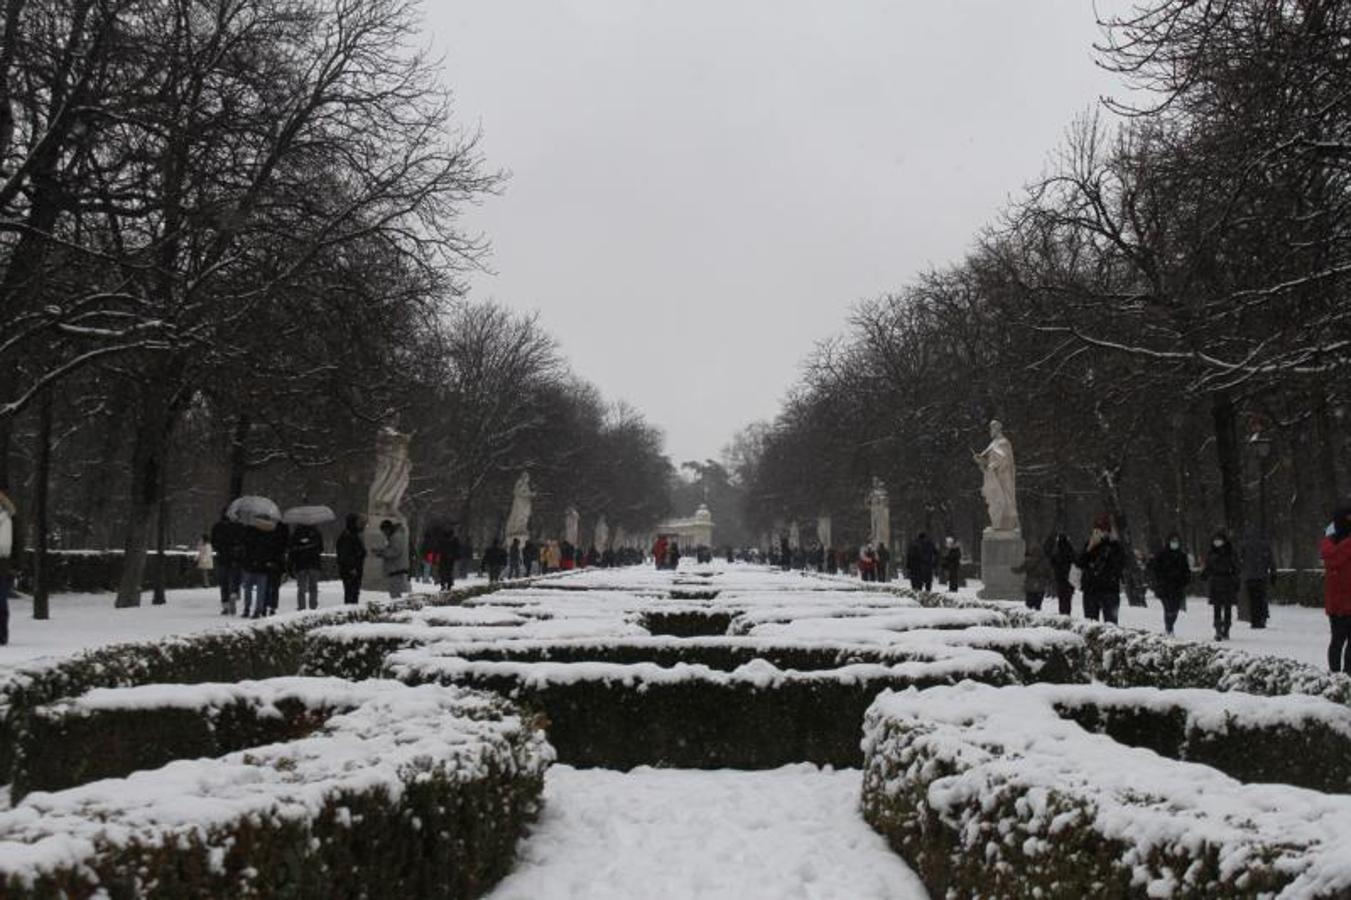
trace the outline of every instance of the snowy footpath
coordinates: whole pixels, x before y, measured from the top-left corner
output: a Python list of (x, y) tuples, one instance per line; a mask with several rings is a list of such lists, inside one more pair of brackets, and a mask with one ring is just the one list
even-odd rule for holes
[(929, 897), (922, 883), (860, 816), (861, 773), (855, 770), (831, 771), (804, 764), (768, 771), (705, 771), (641, 768), (626, 772), (553, 766), (546, 777), (544, 813), (518, 852), (518, 868), (489, 895), (489, 900), (735, 900), (916, 900)]

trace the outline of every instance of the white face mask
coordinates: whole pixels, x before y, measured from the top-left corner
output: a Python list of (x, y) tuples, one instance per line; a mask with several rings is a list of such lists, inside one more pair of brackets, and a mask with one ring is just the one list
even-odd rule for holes
[(1172, 549), (1176, 550), (1180, 549), (1180, 542), (1173, 540), (1175, 541), (1170, 541), (1168, 546)]
[(1224, 541), (1220, 539), (1215, 539), (1212, 543), (1214, 548), (1219, 548), (1224, 545)]

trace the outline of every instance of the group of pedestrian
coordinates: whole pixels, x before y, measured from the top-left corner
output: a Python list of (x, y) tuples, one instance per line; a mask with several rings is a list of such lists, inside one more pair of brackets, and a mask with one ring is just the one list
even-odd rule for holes
[(678, 566), (681, 556), (681, 550), (678, 541), (671, 539), (666, 536), (660, 536), (654, 541), (651, 552), (654, 564), (657, 569), (675, 570)]

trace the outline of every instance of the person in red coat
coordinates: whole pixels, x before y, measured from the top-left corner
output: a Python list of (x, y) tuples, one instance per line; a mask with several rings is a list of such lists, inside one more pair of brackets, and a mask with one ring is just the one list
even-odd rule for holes
[(1321, 552), (1325, 573), (1325, 609), (1330, 621), (1331, 638), (1328, 650), (1329, 669), (1333, 672), (1351, 672), (1351, 653), (1347, 653), (1351, 640), (1351, 505), (1345, 505), (1336, 511), (1321, 543)]

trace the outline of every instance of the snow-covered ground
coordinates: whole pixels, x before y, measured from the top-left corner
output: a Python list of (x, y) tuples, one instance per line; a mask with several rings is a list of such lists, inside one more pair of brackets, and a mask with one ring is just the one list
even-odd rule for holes
[(859, 815), (860, 773), (797, 765), (769, 771), (703, 771), (639, 768), (626, 773), (555, 765), (546, 776), (545, 807), (541, 820), (519, 850), (518, 868), (489, 896), (490, 900), (694, 900), (910, 900), (929, 896), (921, 882)]
[[(1326, 652), (1329, 639), (1328, 619), (1321, 609), (1273, 604), (1266, 629), (1255, 629), (1235, 617), (1230, 638), (1226, 646), (1257, 654), (1283, 657), (1323, 668), (1328, 664)], [(1175, 630), (1179, 640), (1213, 641), (1212, 610), (1204, 598), (1190, 596), (1186, 610), (1180, 613)], [(1126, 626), (1164, 634), (1163, 607), (1157, 598), (1149, 594), (1146, 607), (1130, 607), (1123, 599), (1119, 615), (1119, 623)], [(977, 582), (970, 582), (959, 592), (960, 596), (974, 598), (981, 585)], [(1082, 594), (1075, 592), (1072, 616), (1083, 617)], [(1057, 612), (1055, 597), (1048, 597), (1042, 608), (1043, 612)], [(1013, 602), (1013, 606), (1022, 606), (1022, 602)]]
[[(33, 620), (31, 598), (24, 596), (10, 599), (10, 643), (0, 647), (0, 675), (9, 667), (43, 657), (63, 657), (107, 644), (160, 638), (226, 627), (247, 627), (248, 620), (220, 615), (219, 591), (215, 588), (169, 590), (166, 605), (152, 606), (148, 592), (143, 595), (141, 607), (115, 609), (113, 593), (77, 593), (52, 595), (49, 620)], [(342, 606), (342, 584), (338, 581), (321, 582), (318, 599), (320, 612)], [(292, 581), (281, 588), (278, 616), (310, 615), (297, 612), (295, 586)], [(360, 601), (387, 599), (386, 592), (364, 591)], [(413, 593), (432, 591), (433, 585), (413, 584)]]

